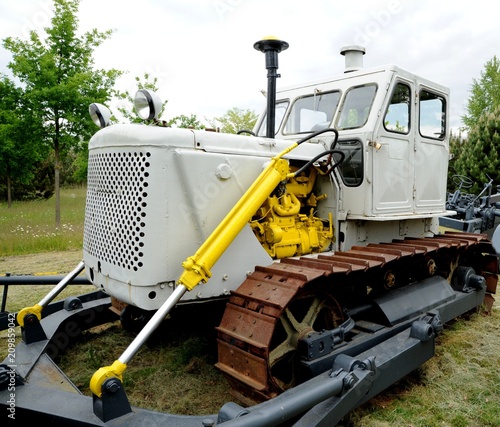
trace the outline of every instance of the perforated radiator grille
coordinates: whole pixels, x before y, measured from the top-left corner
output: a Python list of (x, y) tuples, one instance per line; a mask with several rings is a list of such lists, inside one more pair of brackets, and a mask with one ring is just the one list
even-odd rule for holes
[(132, 151), (130, 152), (110, 152), (93, 154), (89, 155), (88, 172), (88, 180), (84, 232), (84, 251), (102, 261), (133, 271), (137, 271), (144, 266), (144, 251), (147, 215), (150, 160), (151, 152)]

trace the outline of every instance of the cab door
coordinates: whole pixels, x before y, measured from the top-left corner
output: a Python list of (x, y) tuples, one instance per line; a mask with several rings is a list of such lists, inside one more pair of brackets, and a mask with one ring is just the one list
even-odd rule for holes
[(443, 210), (446, 202), (446, 195), (447, 173), (449, 157), (449, 145), (447, 135), (447, 94), (441, 90), (435, 89), (430, 86), (419, 84), (418, 89), (417, 118), (418, 128), (415, 133), (415, 165), (414, 169), (415, 177), (415, 213), (428, 213), (439, 212)]
[(398, 78), (392, 86), (392, 91), (389, 96), (389, 102), (382, 111), (382, 119), (380, 123), (372, 145), (372, 171), (373, 175), (372, 194), (372, 209), (374, 214), (378, 215), (400, 213), (411, 213), (413, 209), (414, 154), (414, 144), (415, 130), (412, 124), (415, 113), (414, 98), (415, 90), (413, 81)]

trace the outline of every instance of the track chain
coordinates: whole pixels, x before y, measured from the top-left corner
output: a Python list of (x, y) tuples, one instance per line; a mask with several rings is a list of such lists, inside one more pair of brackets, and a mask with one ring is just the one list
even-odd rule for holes
[[(486, 277), (488, 299), (496, 291), (498, 259), (486, 235), (450, 232), (435, 237), (394, 240), (389, 243), (369, 244), (365, 246), (354, 246), (350, 250), (295, 259), (284, 259), (269, 266), (257, 266), (254, 271), (231, 296), (218, 330), (218, 367), (228, 378), (234, 395), (242, 401), (249, 404), (266, 400), (275, 396), (291, 385), (276, 378), (273, 372), (273, 340), (282, 317), (293, 324), (295, 320), (286, 313), (287, 307), (308, 289), (325, 293), (335, 289), (335, 295), (356, 295), (359, 289), (380, 288), (384, 291), (438, 274), (449, 279), (460, 255), (460, 265), (474, 264), (477, 273)], [(320, 308), (314, 308), (320, 303), (310, 302), (313, 312), (319, 312)]]

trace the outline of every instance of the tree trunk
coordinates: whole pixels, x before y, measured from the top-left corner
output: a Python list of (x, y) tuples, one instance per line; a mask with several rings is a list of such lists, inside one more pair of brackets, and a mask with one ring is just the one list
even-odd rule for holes
[(8, 158), (7, 157), (6, 164), (6, 169), (7, 183), (6, 181), (7, 189), (7, 207), (10, 208), (12, 207), (12, 182), (10, 172), (10, 163)]
[(12, 207), (12, 194), (11, 187), (12, 183), (11, 179), (10, 174), (7, 174), (7, 207), (10, 208)]
[(59, 155), (59, 151), (57, 148), (55, 151), (55, 179), (54, 183), (55, 189), (55, 215), (56, 227), (59, 229), (61, 225), (60, 198), (60, 170)]
[(56, 136), (54, 140), (54, 166), (55, 174), (54, 178), (55, 202), (55, 220), (57, 229), (59, 229), (61, 225), (61, 220), (60, 197), (60, 151), (58, 135), (59, 135), (59, 122), (56, 116)]

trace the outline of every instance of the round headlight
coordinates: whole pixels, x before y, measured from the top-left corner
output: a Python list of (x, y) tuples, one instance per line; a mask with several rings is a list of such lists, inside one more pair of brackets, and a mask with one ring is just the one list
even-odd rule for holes
[(145, 89), (140, 89), (136, 94), (134, 100), (134, 106), (137, 113), (141, 119), (148, 120), (157, 119), (161, 111), (162, 106), (162, 102), (159, 96), (155, 92)]
[(98, 127), (103, 128), (108, 126), (111, 117), (111, 113), (109, 109), (105, 106), (101, 104), (97, 103), (92, 103), (89, 107), (89, 113), (93, 121)]

